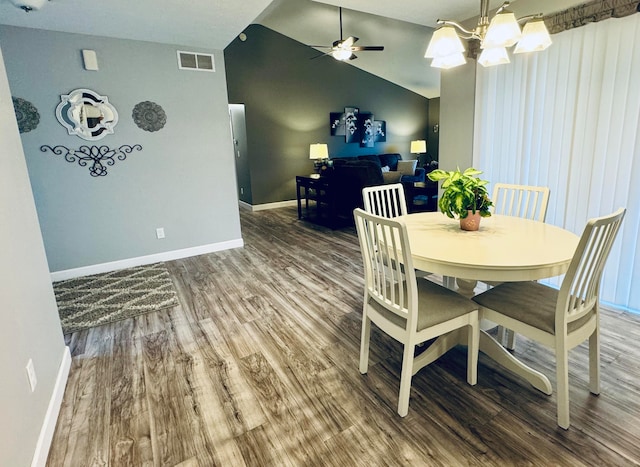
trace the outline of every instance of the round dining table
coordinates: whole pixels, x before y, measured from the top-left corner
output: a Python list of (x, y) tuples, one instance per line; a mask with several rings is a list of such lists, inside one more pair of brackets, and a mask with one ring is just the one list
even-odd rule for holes
[(579, 240), (578, 236), (564, 229), (542, 222), (510, 216), (494, 215), (481, 219), (479, 231), (461, 231), (458, 219), (451, 219), (439, 212), (428, 212), (406, 215), (398, 218), (406, 224), (414, 267), (421, 270), (452, 277), (475, 280), (497, 281), (501, 282), (535, 280), (556, 276), (565, 272), (573, 256)]
[[(504, 215), (494, 215), (481, 219), (479, 231), (461, 231), (458, 220), (449, 218), (440, 212), (429, 212), (404, 215), (397, 218), (406, 225), (414, 268), (443, 276), (443, 282), (447, 287), (454, 288), (457, 282), (459, 293), (472, 297), (477, 281), (503, 282), (537, 280), (561, 275), (567, 270), (579, 241), (579, 237), (570, 231), (542, 222)], [(546, 376), (524, 365), (486, 332), (482, 330), (480, 338), (480, 350), (501, 364), (528, 380), (533, 386), (547, 394), (551, 394), (551, 386)], [(464, 341), (464, 336), (454, 332), (440, 338), (420, 355), (421, 362), (418, 369), (430, 363), (455, 345)]]

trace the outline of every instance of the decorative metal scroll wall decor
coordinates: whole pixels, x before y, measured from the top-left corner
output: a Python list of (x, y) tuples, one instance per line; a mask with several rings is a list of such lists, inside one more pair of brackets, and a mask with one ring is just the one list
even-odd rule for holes
[(30, 102), (21, 98), (12, 97), (13, 104), (17, 122), (20, 133), (25, 133), (35, 129), (38, 125), (40, 120), (40, 116), (36, 107)]
[(69, 135), (76, 135), (83, 139), (92, 141), (102, 139), (108, 134), (114, 134), (114, 128), (118, 121), (118, 114), (114, 106), (109, 103), (108, 98), (88, 89), (77, 89), (66, 95), (61, 95), (61, 101), (56, 110), (56, 116), (58, 120), (67, 130)]
[(352, 107), (345, 107), (344, 112), (330, 112), (330, 134), (333, 136), (345, 136), (346, 143), (359, 143), (361, 147), (373, 147), (376, 142), (386, 142), (386, 122), (381, 120), (375, 120), (374, 115), (368, 112), (360, 112), (358, 108)]
[(84, 167), (90, 164), (89, 171), (92, 177), (107, 176), (107, 166), (113, 166), (115, 163), (115, 159), (122, 161), (134, 150), (142, 151), (142, 147), (139, 143), (132, 146), (128, 145), (123, 145), (116, 149), (112, 149), (107, 146), (82, 146), (77, 150), (58, 145), (53, 147), (46, 145), (41, 146), (41, 152), (51, 151), (54, 155), (63, 155), (66, 161), (72, 163), (77, 162), (80, 166)]
[(137, 126), (143, 130), (151, 132), (157, 131), (163, 128), (167, 119), (166, 114), (161, 106), (151, 101), (145, 101), (139, 103), (134, 106), (132, 114), (133, 119)]

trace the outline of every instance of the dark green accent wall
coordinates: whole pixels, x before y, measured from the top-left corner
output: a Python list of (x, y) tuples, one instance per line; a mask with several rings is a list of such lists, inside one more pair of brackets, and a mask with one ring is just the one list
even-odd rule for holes
[[(414, 158), (409, 152), (410, 140), (427, 139), (429, 132), (429, 100), (421, 96), (346, 63), (339, 62), (328, 56), (313, 59), (320, 52), (261, 25), (252, 25), (244, 31), (248, 38), (244, 43), (237, 38), (224, 50), (226, 67), (229, 102), (246, 104), (247, 149), (249, 174), (240, 174), (242, 179), (251, 180), (251, 197), (247, 202), (255, 205), (295, 199), (295, 175), (312, 173), (314, 164), (309, 159), (309, 143), (328, 143), (330, 157), (338, 157), (377, 153), (400, 152), (405, 159)], [(356, 143), (344, 143), (344, 137), (329, 136), (329, 113), (342, 111), (348, 105), (373, 113), (376, 119), (386, 121), (387, 141), (370, 148), (362, 148)], [(389, 60), (388, 51), (380, 52), (361, 52), (361, 54), (378, 54), (379, 60)]]

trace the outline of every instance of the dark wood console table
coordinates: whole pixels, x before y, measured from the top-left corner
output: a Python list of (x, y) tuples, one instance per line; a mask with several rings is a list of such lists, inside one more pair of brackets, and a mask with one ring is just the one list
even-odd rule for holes
[(316, 223), (326, 225), (332, 228), (336, 226), (335, 204), (333, 198), (332, 188), (330, 183), (328, 177), (322, 177), (316, 178), (309, 176), (296, 176), (297, 205), (298, 213), (298, 219), (304, 219)]

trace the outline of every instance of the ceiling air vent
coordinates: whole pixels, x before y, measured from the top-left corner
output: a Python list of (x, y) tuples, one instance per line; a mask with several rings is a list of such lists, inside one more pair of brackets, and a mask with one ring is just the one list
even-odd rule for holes
[(177, 51), (179, 69), (185, 69), (192, 70), (214, 72), (215, 70), (213, 54), (206, 54), (182, 51)]

